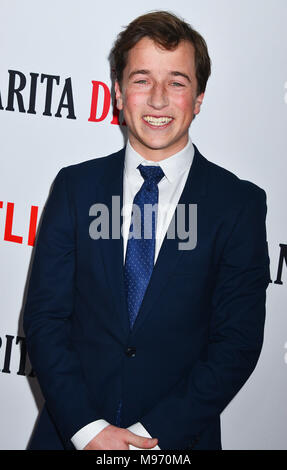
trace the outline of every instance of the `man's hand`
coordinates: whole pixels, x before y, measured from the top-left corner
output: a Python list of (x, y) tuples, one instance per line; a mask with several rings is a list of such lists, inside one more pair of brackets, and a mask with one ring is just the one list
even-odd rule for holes
[(148, 438), (137, 435), (126, 429), (117, 427), (112, 425), (110, 425), (105, 428), (93, 439), (87, 444), (84, 450), (129, 450), (129, 444), (139, 448), (146, 449), (150, 449), (154, 447), (158, 444), (158, 439), (154, 438)]

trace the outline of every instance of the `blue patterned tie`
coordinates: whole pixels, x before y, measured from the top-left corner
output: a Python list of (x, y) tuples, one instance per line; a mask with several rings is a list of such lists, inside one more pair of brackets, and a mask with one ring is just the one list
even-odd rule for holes
[(139, 211), (133, 212), (127, 246), (124, 274), (127, 303), (131, 329), (132, 328), (139, 310), (153, 270), (155, 249), (156, 223), (156, 211), (149, 210), (153, 205), (157, 210), (158, 198), (158, 184), (164, 175), (163, 171), (160, 166), (147, 166), (139, 165), (138, 168), (145, 181), (136, 195), (133, 202), (140, 210), (140, 216), (136, 218), (137, 213), (139, 216)]

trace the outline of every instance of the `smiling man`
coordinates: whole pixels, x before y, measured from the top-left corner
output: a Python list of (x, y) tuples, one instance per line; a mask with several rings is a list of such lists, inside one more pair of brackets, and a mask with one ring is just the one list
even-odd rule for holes
[(120, 82), (116, 82), (115, 88), (118, 108), (123, 109), (126, 122), (128, 127), (130, 143), (134, 150), (146, 159), (157, 161), (167, 158), (182, 150), (187, 145), (190, 125), (194, 116), (199, 113), (204, 95), (203, 91), (198, 95), (194, 53), (194, 47), (190, 41), (182, 40), (175, 49), (167, 50), (148, 37), (144, 37), (130, 50), (129, 57)]
[[(47, 204), (38, 238), (24, 316), (28, 350), (46, 401), (30, 444), (30, 449), (221, 449), (220, 414), (244, 384), (256, 366), (263, 342), (266, 290), (270, 277), (265, 225), (266, 195), (261, 188), (212, 163), (202, 156), (189, 137), (189, 127), (200, 111), (210, 70), (210, 61), (205, 41), (188, 23), (167, 12), (153, 12), (137, 18), (118, 36), (112, 52), (116, 73), (115, 90), (118, 109), (123, 111), (128, 130), (128, 140), (125, 148), (114, 154), (62, 169), (57, 176)], [(114, 196), (120, 197), (121, 236), (91, 237), (89, 233), (93, 204), (100, 203), (112, 213)], [(192, 249), (181, 249), (179, 232), (169, 237), (169, 230), (181, 207), (187, 208), (197, 206), (197, 218), (191, 225), (193, 231), (197, 230), (197, 242)], [(151, 220), (145, 218), (146, 206), (153, 207)], [(137, 237), (133, 229), (138, 223), (140, 227)]]

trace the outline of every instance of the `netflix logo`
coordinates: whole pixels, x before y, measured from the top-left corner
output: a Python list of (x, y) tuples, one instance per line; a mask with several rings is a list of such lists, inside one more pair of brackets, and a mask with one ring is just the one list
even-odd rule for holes
[[(31, 72), (27, 77), (23, 72), (15, 70), (8, 70), (7, 98), (4, 103), (4, 92), (0, 89), (0, 111), (10, 111), (29, 114), (40, 114), (44, 116), (71, 119), (77, 119), (73, 93), (72, 78), (70, 77), (64, 79), (57, 75)], [(112, 107), (112, 118), (109, 124), (120, 125), (125, 125), (124, 119), (120, 122), (119, 112), (114, 101), (112, 104), (112, 98), (110, 89), (107, 84), (101, 81), (92, 80), (90, 106), (86, 116), (88, 121), (96, 123), (105, 121)], [(44, 96), (44, 99), (40, 99), (38, 95)], [(103, 99), (99, 100), (100, 95)]]
[(0, 218), (2, 214), (4, 217), (4, 241), (16, 243), (21, 244), (26, 244), (30, 246), (34, 246), (37, 226), (38, 214), (38, 206), (31, 206), (29, 211), (27, 214), (27, 226), (26, 231), (27, 235), (25, 238), (23, 234), (19, 234), (14, 233), (13, 227), (14, 219), (14, 212), (15, 204), (11, 202), (4, 203), (3, 201), (0, 201)]

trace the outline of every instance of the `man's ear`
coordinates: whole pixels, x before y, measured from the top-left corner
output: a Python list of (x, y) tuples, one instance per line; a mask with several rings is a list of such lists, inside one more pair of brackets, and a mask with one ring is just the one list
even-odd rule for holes
[(123, 108), (123, 98), (119, 82), (116, 79), (115, 84), (115, 91), (116, 101), (116, 105), (119, 111), (121, 111)]
[(194, 115), (195, 115), (199, 114), (200, 110), (204, 97), (204, 93), (201, 93), (201, 94), (197, 96), (195, 100), (194, 111)]

